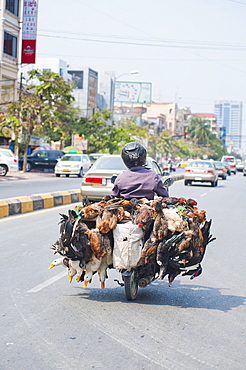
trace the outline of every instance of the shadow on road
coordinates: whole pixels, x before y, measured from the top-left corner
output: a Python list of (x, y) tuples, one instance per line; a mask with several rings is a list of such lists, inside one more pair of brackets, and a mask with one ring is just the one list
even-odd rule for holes
[(71, 295), (81, 296), (81, 298), (86, 299), (104, 302), (124, 302), (132, 304), (136, 303), (144, 305), (161, 305), (185, 308), (195, 308), (219, 310), (220, 311), (227, 312), (246, 303), (246, 297), (224, 294), (227, 288), (216, 288), (197, 285), (192, 284), (192, 285), (181, 284), (177, 279), (171, 288), (166, 281), (159, 281), (157, 280), (145, 288), (139, 288), (137, 299), (134, 301), (130, 302), (125, 299), (124, 287), (106, 288), (104, 290), (96, 288), (87, 288), (86, 290), (81, 287), (76, 287), (76, 293)]

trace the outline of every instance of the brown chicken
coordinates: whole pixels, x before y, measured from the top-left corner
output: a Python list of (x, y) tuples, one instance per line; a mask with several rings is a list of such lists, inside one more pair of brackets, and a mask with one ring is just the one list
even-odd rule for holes
[(91, 219), (96, 219), (97, 215), (98, 216), (102, 209), (97, 203), (84, 207), (83, 210), (82, 208), (81, 214), (84, 218)]
[(153, 233), (151, 233), (150, 238), (146, 240), (143, 247), (141, 256), (144, 260), (145, 264), (154, 262), (156, 258), (158, 244), (159, 244), (158, 240), (155, 237)]
[(141, 206), (135, 213), (132, 219), (133, 224), (135, 224), (137, 225), (145, 231), (149, 230), (149, 229), (153, 222), (153, 215), (151, 210), (149, 206), (143, 205), (145, 206)]
[(97, 216), (96, 221), (96, 228), (102, 233), (108, 233), (108, 232), (116, 227), (118, 219), (116, 214), (114, 211), (110, 211), (106, 209), (102, 212), (102, 213)]
[(90, 241), (90, 245), (93, 253), (96, 257), (98, 259), (105, 256), (107, 252), (107, 251), (105, 248), (103, 241), (103, 237), (99, 230), (96, 227), (95, 229), (91, 229), (86, 231), (85, 234), (87, 234)]
[(204, 223), (206, 220), (206, 212), (205, 210), (201, 210), (199, 213), (199, 211), (195, 211), (194, 214), (195, 217), (194, 218), (195, 221), (200, 224)]
[(161, 241), (166, 238), (168, 231), (168, 223), (166, 219), (162, 210), (162, 203), (160, 202), (156, 202), (153, 206), (155, 211), (157, 215), (154, 222), (153, 227), (153, 233), (156, 239), (160, 241)]

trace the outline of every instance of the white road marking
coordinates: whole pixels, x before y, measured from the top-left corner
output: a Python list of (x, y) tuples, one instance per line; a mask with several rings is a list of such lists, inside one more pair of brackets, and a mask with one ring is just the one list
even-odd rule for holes
[(200, 195), (202, 197), (208, 194), (206, 193), (204, 193)]
[(27, 293), (34, 293), (38, 292), (43, 289), (59, 280), (65, 276), (67, 275), (67, 271), (62, 271), (62, 272), (49, 279), (43, 283), (38, 285), (35, 287), (27, 291)]

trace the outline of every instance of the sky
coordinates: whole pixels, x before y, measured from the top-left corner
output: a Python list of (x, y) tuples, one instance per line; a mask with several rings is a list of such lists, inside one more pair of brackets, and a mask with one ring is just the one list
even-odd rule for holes
[[(215, 100), (242, 101), (245, 110), (246, 108), (246, 0), (126, 0), (122, 1), (112, 0), (69, 0), (39, 0), (37, 50), (37, 57), (55, 57), (65, 60), (72, 70), (87, 66), (97, 71), (101, 76), (107, 71), (114, 71), (116, 77), (125, 73), (124, 80), (147, 82), (152, 82), (152, 100), (156, 102), (176, 102), (180, 108), (189, 107), (193, 113), (213, 113)], [(246, 114), (243, 114), (243, 137), (246, 144)], [(137, 75), (129, 75), (132, 70), (140, 71)]]

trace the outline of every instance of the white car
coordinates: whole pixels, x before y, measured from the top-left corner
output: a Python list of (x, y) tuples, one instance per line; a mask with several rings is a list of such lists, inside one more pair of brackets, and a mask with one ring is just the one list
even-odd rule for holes
[(6, 172), (11, 172), (18, 171), (18, 159), (13, 153), (10, 149), (9, 149), (0, 148), (0, 176), (4, 176), (8, 173)]
[(65, 154), (62, 158), (58, 159), (57, 163), (56, 163), (54, 172), (55, 172), (56, 177), (60, 177), (60, 175), (64, 175), (69, 178), (69, 175), (77, 175), (78, 177), (82, 177), (84, 173), (88, 171), (91, 166), (91, 162), (87, 154)]

